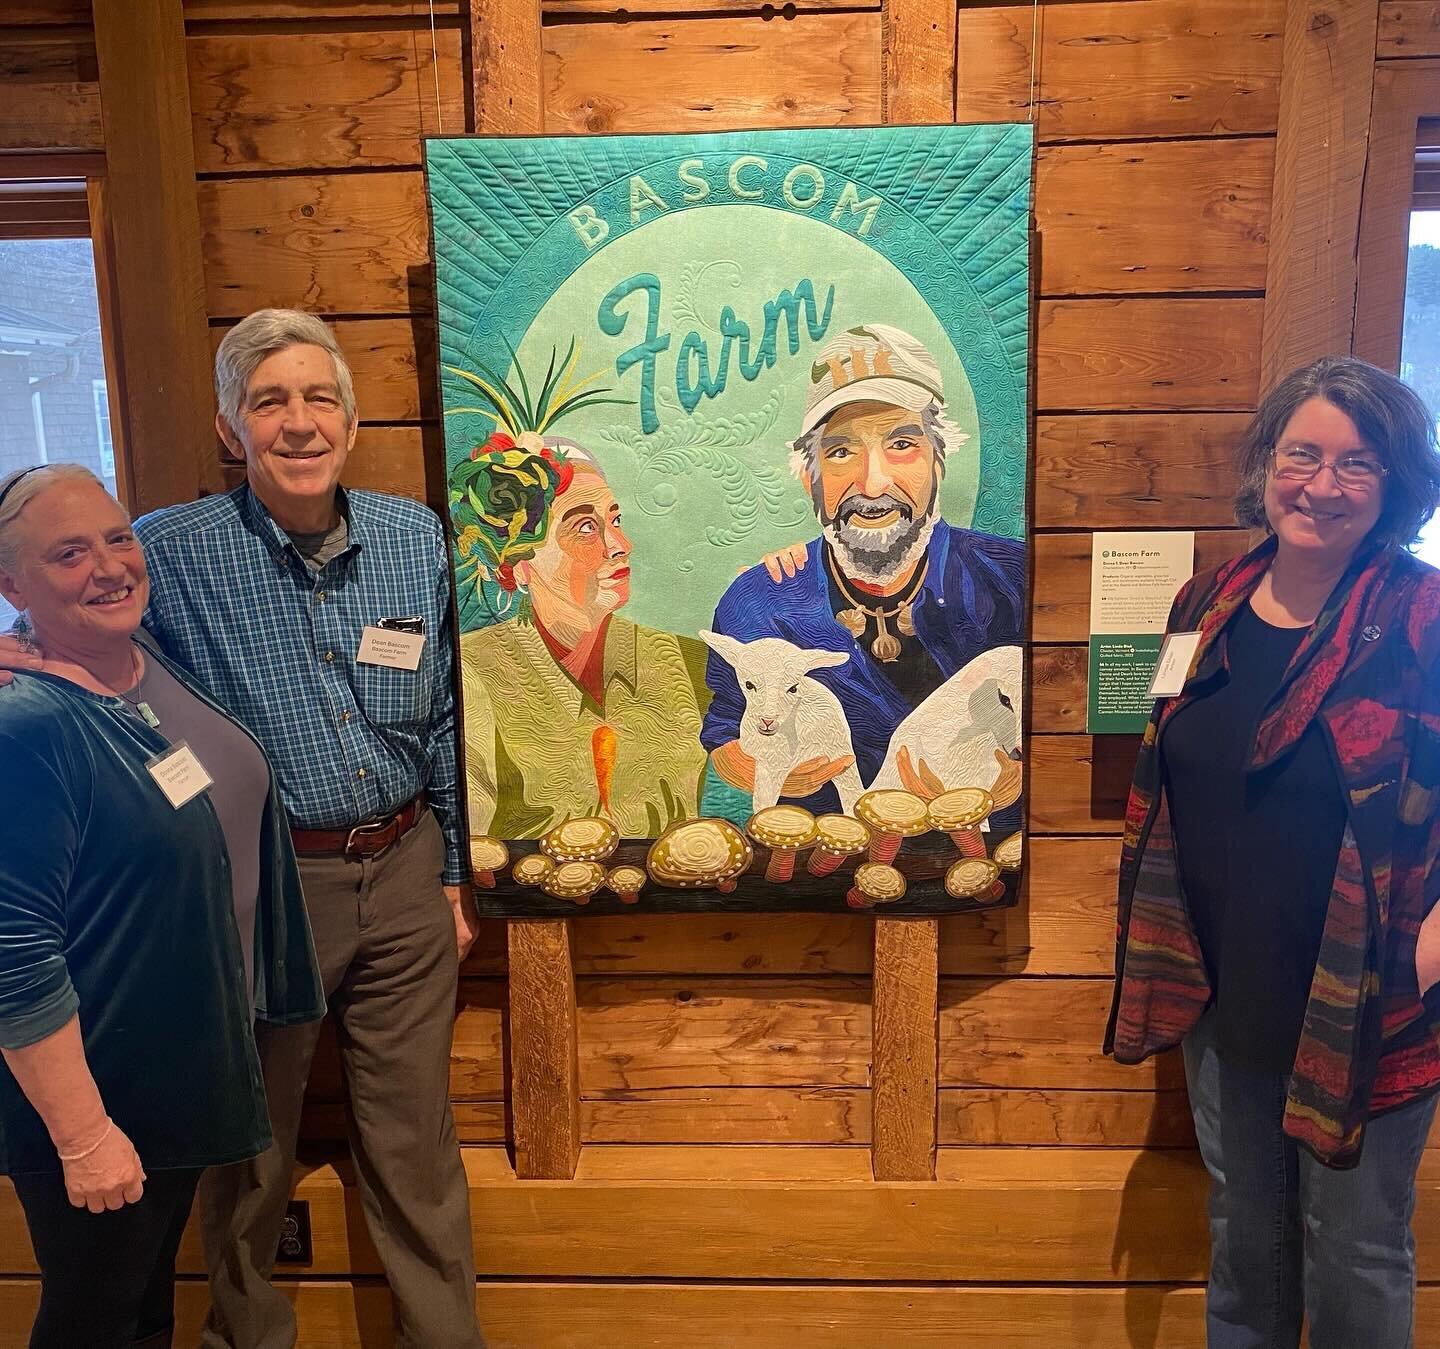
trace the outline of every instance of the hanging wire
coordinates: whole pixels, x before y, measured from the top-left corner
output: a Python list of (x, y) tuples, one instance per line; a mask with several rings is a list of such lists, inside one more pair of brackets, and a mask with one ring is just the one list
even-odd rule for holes
[(1038, 38), (1039, 34), (1040, 0), (1033, 0), (1032, 9), (1032, 50), (1030, 80), (1029, 111), (1032, 124), (1037, 121), (1036, 94), (1039, 49)]
[(442, 111), (440, 84), (438, 70), (439, 63), (434, 0), (429, 0), (429, 13), (430, 31), (432, 46), (432, 72), (434, 76), (437, 132), (440, 136), (444, 136), (443, 109)]

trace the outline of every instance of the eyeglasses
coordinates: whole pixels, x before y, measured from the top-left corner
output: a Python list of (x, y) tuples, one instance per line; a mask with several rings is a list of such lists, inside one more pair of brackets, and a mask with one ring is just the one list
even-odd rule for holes
[(1323, 466), (1330, 468), (1336, 484), (1341, 488), (1357, 492), (1367, 492), (1377, 488), (1389, 471), (1373, 455), (1366, 453), (1348, 453), (1332, 461), (1325, 459), (1313, 450), (1303, 446), (1281, 446), (1272, 451), (1275, 475), (1277, 479), (1308, 482), (1314, 480)]

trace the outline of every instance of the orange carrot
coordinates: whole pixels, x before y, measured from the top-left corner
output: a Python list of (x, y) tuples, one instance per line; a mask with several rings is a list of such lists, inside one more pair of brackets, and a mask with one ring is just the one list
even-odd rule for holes
[(609, 725), (601, 724), (592, 732), (592, 753), (601, 811), (607, 817), (611, 815), (610, 798), (617, 757), (618, 741), (615, 731)]

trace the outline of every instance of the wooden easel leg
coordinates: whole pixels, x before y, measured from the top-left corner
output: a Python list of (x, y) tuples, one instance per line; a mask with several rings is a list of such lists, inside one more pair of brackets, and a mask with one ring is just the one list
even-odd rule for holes
[(876, 918), (874, 944), (872, 1075), (872, 1176), (877, 1180), (934, 1180), (936, 1175), (938, 1042), (938, 962), (939, 920), (932, 918)]
[(575, 1174), (580, 1148), (580, 1127), (576, 995), (569, 919), (513, 919), (508, 922), (511, 1084), (516, 1176), (521, 1179), (571, 1179)]

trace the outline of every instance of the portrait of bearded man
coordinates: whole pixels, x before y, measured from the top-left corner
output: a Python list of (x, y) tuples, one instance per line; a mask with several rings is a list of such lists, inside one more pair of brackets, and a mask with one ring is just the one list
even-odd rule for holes
[[(849, 329), (821, 350), (813, 365), (799, 437), (792, 444), (791, 466), (815, 507), (820, 537), (768, 555), (729, 584), (715, 611), (712, 630), (741, 642), (776, 636), (803, 648), (843, 651), (849, 659), (811, 675), (837, 695), (848, 723), (856, 767), (866, 786), (876, 780), (897, 727), (917, 706), (981, 653), (1024, 640), (1025, 544), (951, 524), (940, 514), (940, 490), (948, 461), (969, 439), (948, 416), (939, 362), (916, 338), (890, 325), (871, 324)], [(754, 761), (740, 746), (740, 723), (746, 704), (732, 665), (712, 653), (705, 678), (713, 694), (700, 739), (710, 758), (705, 809), (724, 814), (725, 787), (748, 794), (754, 781)], [(849, 758), (818, 755), (797, 765), (785, 783), (784, 797), (815, 810), (835, 810), (839, 800), (830, 782), (849, 765)]]

